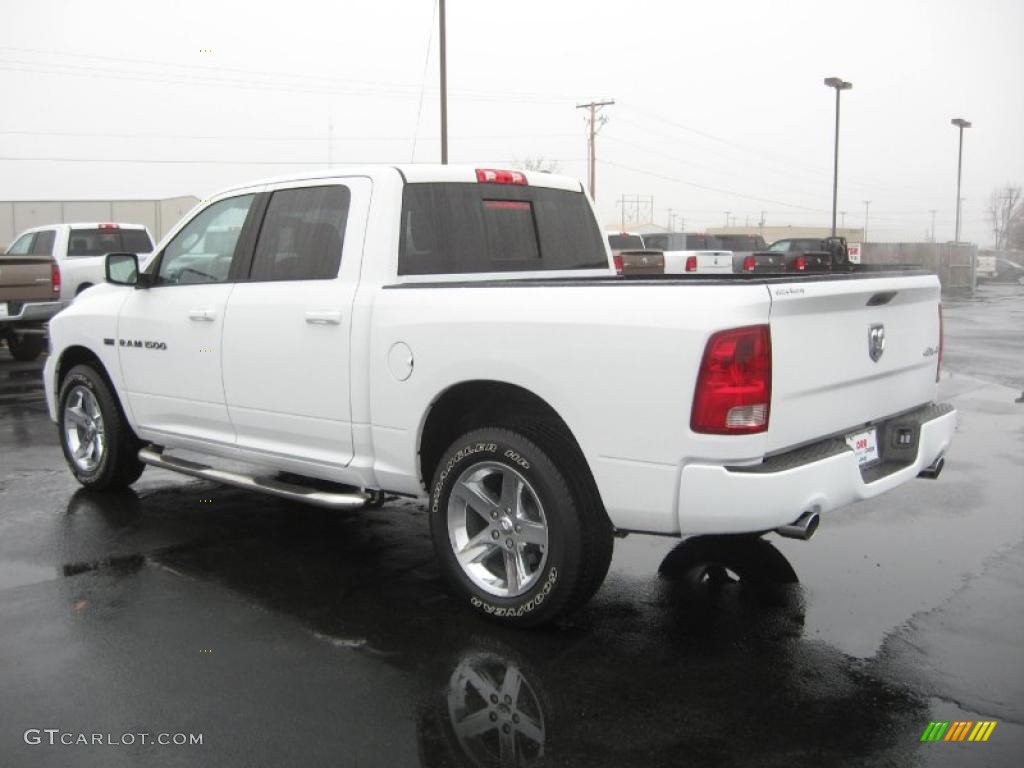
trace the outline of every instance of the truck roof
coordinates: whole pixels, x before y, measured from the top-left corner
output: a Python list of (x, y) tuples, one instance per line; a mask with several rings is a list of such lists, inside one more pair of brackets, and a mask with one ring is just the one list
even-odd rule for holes
[(307, 171), (251, 181), (219, 191), (214, 197), (218, 197), (229, 192), (272, 184), (359, 175), (376, 178), (395, 171), (408, 183), (428, 183), (435, 182), (474, 183), (478, 181), (476, 172), (481, 169), (514, 171), (523, 175), (530, 186), (560, 189), (579, 192), (583, 192), (583, 185), (578, 179), (568, 176), (503, 167), (499, 164), (482, 163), (473, 165), (409, 164), (379, 164), (341, 165), (314, 171)]
[(19, 235), (38, 231), (51, 229), (59, 227), (80, 228), (89, 228), (96, 229), (106, 227), (121, 229), (147, 230), (144, 224), (126, 223), (105, 221), (103, 222), (62, 222), (31, 227), (21, 231)]

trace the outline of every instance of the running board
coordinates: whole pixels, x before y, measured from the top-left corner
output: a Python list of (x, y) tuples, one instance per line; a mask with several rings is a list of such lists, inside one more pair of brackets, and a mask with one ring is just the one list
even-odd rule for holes
[(369, 497), (363, 493), (338, 493), (314, 489), (290, 483), (268, 479), (263, 479), (215, 468), (178, 457), (164, 456), (160, 448), (149, 446), (141, 449), (138, 454), (139, 460), (148, 465), (240, 488), (264, 493), (291, 500), (331, 509), (359, 509), (367, 504)]

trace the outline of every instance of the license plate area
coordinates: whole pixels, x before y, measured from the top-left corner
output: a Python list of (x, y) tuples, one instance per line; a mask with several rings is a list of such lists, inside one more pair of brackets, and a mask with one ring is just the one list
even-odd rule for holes
[(860, 467), (870, 466), (880, 460), (877, 433), (877, 429), (873, 427), (868, 429), (846, 435), (845, 440), (848, 446), (852, 449)]

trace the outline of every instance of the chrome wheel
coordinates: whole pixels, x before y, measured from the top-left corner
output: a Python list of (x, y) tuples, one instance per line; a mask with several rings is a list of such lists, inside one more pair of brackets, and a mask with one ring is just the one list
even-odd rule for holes
[(544, 714), (537, 694), (516, 664), (492, 654), (481, 654), (464, 659), (452, 673), (447, 694), (449, 715), (453, 730), (465, 754), (478, 766), (529, 766), (543, 756), (545, 737)]
[(452, 488), (447, 507), (447, 523), (450, 545), (461, 568), (474, 584), (488, 593), (499, 597), (512, 598), (528, 592), (540, 577), (547, 559), (548, 545), (548, 527), (542, 506), (535, 491), (528, 481), (515, 469), (497, 462), (482, 462), (469, 467), (459, 477)]
[(68, 450), (75, 465), (79, 470), (89, 473), (94, 472), (103, 459), (106, 447), (103, 417), (97, 399), (89, 389), (81, 385), (76, 385), (70, 392), (66, 400), (63, 416), (64, 435)]

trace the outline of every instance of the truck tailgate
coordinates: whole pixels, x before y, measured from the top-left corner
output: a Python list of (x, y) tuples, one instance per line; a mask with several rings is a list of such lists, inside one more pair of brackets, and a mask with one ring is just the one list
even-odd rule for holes
[(52, 259), (48, 256), (16, 255), (0, 255), (0, 303), (5, 302), (45, 301), (54, 299), (51, 280), (51, 269)]
[(776, 452), (828, 436), (929, 403), (935, 398), (940, 328), (938, 279), (929, 274), (847, 280), (829, 280), (770, 284), (772, 349), (772, 392), (767, 451)]

